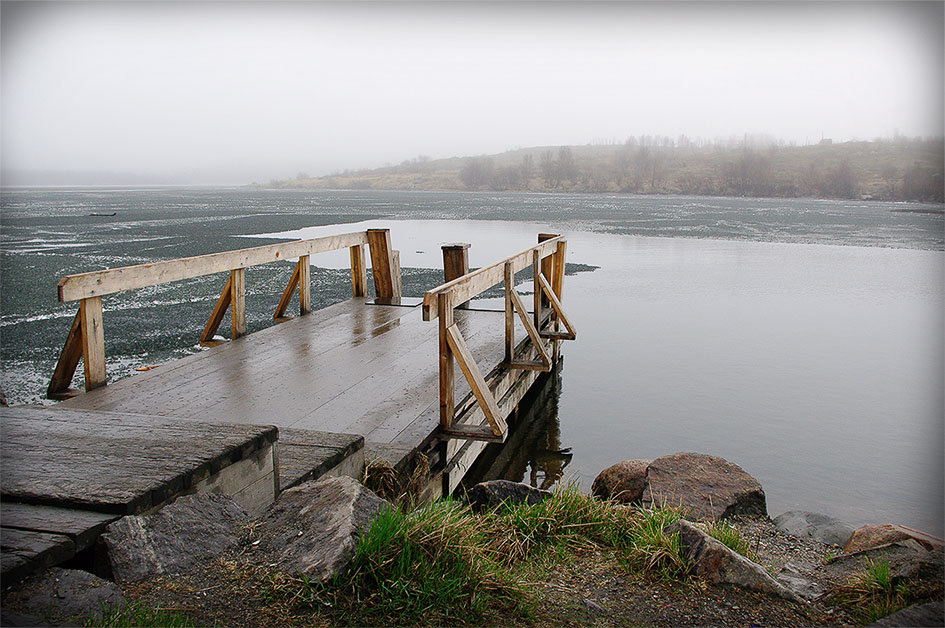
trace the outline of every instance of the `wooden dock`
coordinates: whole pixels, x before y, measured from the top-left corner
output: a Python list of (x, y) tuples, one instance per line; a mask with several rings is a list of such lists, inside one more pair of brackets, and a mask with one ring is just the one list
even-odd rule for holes
[[(574, 329), (561, 307), (566, 242), (560, 236), (542, 235), (538, 244), (487, 267), (469, 273), (465, 244), (444, 247), (445, 283), (416, 299), (401, 296), (399, 259), (386, 230), (374, 230), (66, 277), (60, 283), (60, 299), (81, 301), (49, 388), (50, 397), (65, 399), (54, 408), (4, 410), (2, 508), (11, 503), (85, 510), (100, 516), (148, 511), (192, 488), (214, 473), (212, 459), (240, 460), (230, 450), (263, 451), (245, 444), (271, 441), (270, 484), (275, 492), (330, 472), (360, 477), (366, 463), (378, 458), (405, 470), (422, 457), (429, 468), (427, 495), (450, 494), (488, 443), (505, 441), (510, 418), (537, 378), (558, 360), (560, 341), (574, 338)], [(227, 270), (231, 273), (200, 339), (209, 349), (105, 385), (103, 295)], [(249, 265), (299, 258), (273, 319), (281, 323), (246, 336), (243, 270)], [(352, 299), (310, 312), (309, 255), (349, 247), (352, 261)], [(469, 301), (489, 288), (505, 283), (505, 310), (490, 311), (468, 306)], [(530, 312), (515, 289), (516, 273), (531, 268), (534, 289)], [(128, 503), (94, 497), (105, 476)], [(69, 388), (79, 361), (84, 363), (86, 391)], [(375, 296), (367, 296), (365, 249), (370, 249)], [(215, 333), (230, 310), (231, 338), (223, 342)], [(285, 309), (298, 289), (301, 316), (287, 318)], [(19, 472), (17, 458), (34, 460), (37, 471)], [(126, 449), (111, 448), (108, 438), (120, 440)], [(56, 489), (64, 481), (73, 493)], [(135, 463), (117, 464), (116, 456)]]

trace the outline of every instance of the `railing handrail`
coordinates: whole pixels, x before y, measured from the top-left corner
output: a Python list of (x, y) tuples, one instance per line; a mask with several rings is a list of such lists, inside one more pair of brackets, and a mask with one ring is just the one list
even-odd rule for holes
[(273, 244), (124, 267), (64, 276), (58, 283), (58, 297), (60, 302), (68, 302), (181, 280), (324, 252), (369, 244), (368, 231), (362, 231), (302, 240), (294, 240)]
[(430, 321), (438, 318), (438, 297), (440, 293), (452, 292), (452, 302), (457, 305), (475, 297), (505, 280), (505, 265), (511, 262), (513, 274), (532, 265), (535, 251), (542, 259), (556, 252), (559, 242), (566, 241), (566, 236), (562, 235), (545, 240), (538, 244), (492, 264), (478, 269), (451, 281), (440, 285), (426, 292), (423, 301), (423, 320)]

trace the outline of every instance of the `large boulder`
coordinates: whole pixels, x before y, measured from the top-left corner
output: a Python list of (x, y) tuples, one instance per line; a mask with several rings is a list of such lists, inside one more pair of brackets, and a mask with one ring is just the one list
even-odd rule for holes
[(713, 584), (725, 583), (760, 592), (773, 594), (788, 600), (800, 601), (799, 597), (792, 591), (774, 579), (764, 568), (732, 550), (689, 521), (680, 520), (665, 528), (668, 534), (678, 533), (681, 544), (687, 553), (687, 562), (694, 573)]
[(677, 453), (658, 458), (649, 464), (647, 471), (647, 486), (642, 497), (643, 504), (651, 507), (668, 506), (679, 506), (690, 509), (689, 518), (696, 520), (717, 520), (738, 515), (767, 516), (765, 492), (759, 482), (740, 467), (719, 457), (696, 453)]
[(843, 552), (848, 553), (854, 553), (878, 547), (887, 544), (912, 539), (928, 550), (942, 549), (945, 541), (937, 537), (905, 526), (890, 524), (867, 524), (855, 530), (844, 545)]
[(643, 459), (629, 459), (611, 466), (600, 472), (592, 484), (592, 494), (607, 499), (612, 499), (625, 503), (636, 503), (641, 500), (647, 485), (647, 469), (652, 461)]
[(323, 582), (342, 570), (348, 565), (354, 553), (360, 532), (371, 524), (378, 514), (391, 505), (355, 480), (344, 475), (308, 482), (284, 491), (261, 519), (256, 531), (260, 538), (259, 550), (268, 554), (277, 569), (293, 575), (300, 574), (314, 581)]
[(466, 498), (472, 509), (477, 513), (504, 504), (519, 505), (523, 504), (532, 505), (540, 503), (552, 495), (549, 491), (536, 488), (524, 483), (500, 479), (482, 482), (473, 486), (467, 491)]
[(945, 604), (941, 601), (910, 606), (868, 625), (867, 628), (928, 628), (945, 626)]
[(238, 546), (242, 529), (249, 520), (249, 515), (235, 500), (221, 494), (203, 494), (182, 497), (154, 514), (141, 516), (126, 516), (108, 525), (99, 539), (107, 551), (107, 560), (112, 576), (119, 582), (133, 582), (157, 575), (181, 573), (190, 567)]
[(843, 521), (823, 514), (804, 511), (788, 511), (776, 517), (773, 521), (777, 529), (781, 531), (799, 538), (809, 537), (829, 545), (837, 545), (842, 547), (849, 539), (854, 531), (854, 527)]

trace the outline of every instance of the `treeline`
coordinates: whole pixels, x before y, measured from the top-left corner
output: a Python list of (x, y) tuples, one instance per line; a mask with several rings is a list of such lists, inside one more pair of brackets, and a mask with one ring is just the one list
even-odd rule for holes
[(593, 192), (770, 197), (804, 197), (945, 202), (945, 144), (942, 139), (899, 138), (866, 142), (831, 143), (828, 139), (811, 146), (794, 146), (746, 137), (740, 142), (693, 142), (684, 137), (634, 136), (622, 144), (530, 148), (489, 156), (434, 161), (424, 157), (376, 170), (336, 174), (315, 179), (297, 177), (294, 181), (272, 183), (279, 187), (315, 187), (560, 192)]

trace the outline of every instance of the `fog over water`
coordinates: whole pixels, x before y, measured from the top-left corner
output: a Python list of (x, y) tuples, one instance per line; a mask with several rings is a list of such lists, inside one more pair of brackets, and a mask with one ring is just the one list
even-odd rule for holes
[(171, 3), (3, 2), (0, 38), (2, 58), (2, 159), (4, 171), (84, 171), (146, 174), (168, 182), (239, 183), (396, 163), (423, 154), (434, 158), (498, 152), (520, 146), (618, 142), (637, 134), (715, 138), (761, 133), (801, 144), (829, 137), (836, 141), (895, 135), (942, 135), (943, 7), (941, 3), (488, 3)]

